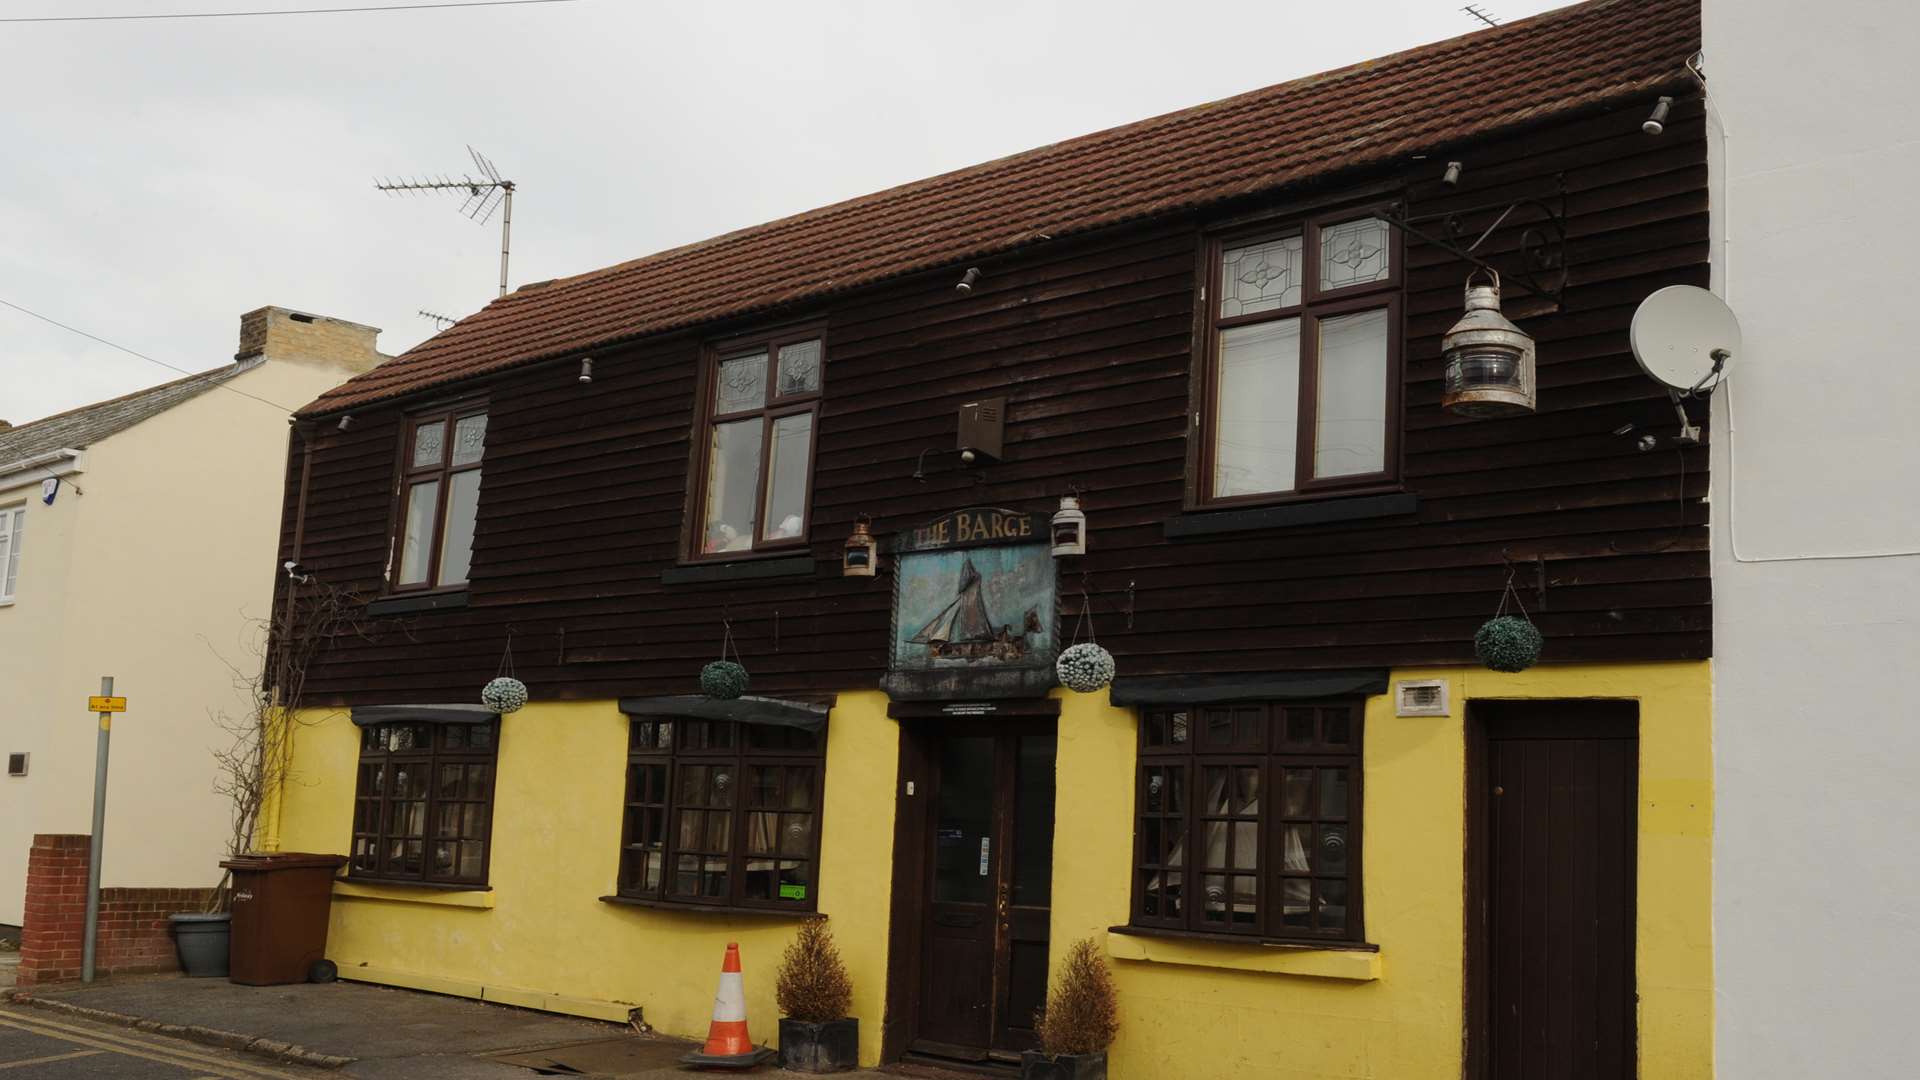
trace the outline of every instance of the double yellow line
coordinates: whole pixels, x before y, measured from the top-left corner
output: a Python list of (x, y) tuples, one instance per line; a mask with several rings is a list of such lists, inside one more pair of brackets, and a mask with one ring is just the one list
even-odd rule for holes
[(196, 1080), (311, 1080), (318, 1072), (293, 1072), (245, 1062), (163, 1038), (120, 1033), (66, 1021), (54, 1020), (8, 1008), (0, 1008), (0, 1027), (11, 1028), (74, 1044), (89, 1049), (12, 1062), (0, 1061), (0, 1070), (43, 1064), (107, 1053), (161, 1063), (197, 1072)]

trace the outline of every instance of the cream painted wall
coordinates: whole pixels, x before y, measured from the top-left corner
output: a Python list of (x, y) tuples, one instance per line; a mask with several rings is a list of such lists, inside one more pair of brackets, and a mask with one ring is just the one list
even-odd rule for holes
[(1920, 636), (1920, 530), (1913, 417), (1920, 404), (1920, 307), (1912, 300), (1912, 239), (1920, 229), (1912, 178), (1920, 174), (1920, 85), (1912, 55), (1920, 9), (1903, 0), (1861, 0), (1812, 8), (1785, 0), (1705, 0), (1704, 35), (1712, 121), (1711, 185), (1717, 286), (1743, 322), (1745, 348), (1725, 389), (1715, 395), (1713, 466), (1717, 796), (1715, 867), (1718, 1042), (1723, 1075), (1749, 1080), (1841, 1074), (1861, 1080), (1914, 1076), (1920, 1031), (1912, 1022), (1914, 973), (1920, 966), (1920, 860), (1912, 834), (1920, 797), (1913, 775), (1920, 733), (1910, 711)]
[[(257, 668), (256, 621), (268, 615), (288, 441), (287, 415), (261, 402), (216, 388), (86, 449), (85, 471), (67, 480), (51, 508), (39, 502), (39, 483), (0, 493), (0, 505), (24, 501), (28, 511), (15, 605), (0, 608), (0, 751), (29, 750), (33, 755), (27, 779), (0, 779), (0, 924), (20, 922), (27, 848), (35, 832), (89, 832), (97, 726), (84, 703), (110, 673), (130, 710), (114, 721), (103, 881), (111, 887), (203, 887), (215, 884), (228, 821), (227, 803), (213, 792), (213, 748), (226, 742), (209, 713), (247, 708), (232, 671)], [(271, 359), (225, 385), (295, 408), (349, 376), (345, 368)]]

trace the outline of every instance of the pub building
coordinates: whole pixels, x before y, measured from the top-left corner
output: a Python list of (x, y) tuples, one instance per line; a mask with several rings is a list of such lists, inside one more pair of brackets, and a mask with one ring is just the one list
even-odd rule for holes
[[(1032, 1019), (1068, 946), (1090, 936), (1115, 973), (1122, 1021), (1109, 1063), (1115, 1076), (1710, 1076), (1710, 625), (1705, 438), (1642, 452), (1618, 428), (1665, 432), (1675, 408), (1628, 353), (1630, 314), (1653, 289), (1708, 280), (1706, 157), (1695, 4), (1602, 0), (1046, 147), (600, 270), (523, 287), (299, 410), (288, 463), (278, 602), (296, 639), (325, 605), (348, 605), (304, 667), (286, 779), (263, 814), (262, 849), (345, 853), (327, 948), (342, 977), (705, 1035), (724, 945), (740, 943), (752, 1034), (775, 1037), (774, 967), (802, 917), (826, 916), (854, 980), (861, 1060), (1005, 1064), (1036, 1043)], [(1061, 653), (1083, 643), (1106, 650), (1114, 672), (1083, 689), (1061, 686)], [(1475, 636), (1498, 614), (1539, 652), (1490, 661)], [(1498, 315), (1509, 339), (1449, 337), (1455, 323)], [(531, 700), (488, 688), (510, 672)], [(1671, 97), (1659, 135), (1641, 120)]]

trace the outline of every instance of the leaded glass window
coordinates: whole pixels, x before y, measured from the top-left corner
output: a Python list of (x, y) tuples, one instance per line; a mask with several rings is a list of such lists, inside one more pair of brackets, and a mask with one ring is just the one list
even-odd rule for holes
[(389, 576), (394, 591), (461, 587), (469, 581), (481, 483), (481, 465), (486, 442), (487, 415), (480, 406), (416, 416), (409, 420), (403, 454), (393, 562)]
[(698, 533), (691, 538), (689, 555), (696, 558), (724, 557), (805, 544), (810, 505), (812, 463), (825, 358), (823, 342), (814, 332), (731, 344), (717, 350), (710, 366), (706, 413), (695, 463), (699, 507)]

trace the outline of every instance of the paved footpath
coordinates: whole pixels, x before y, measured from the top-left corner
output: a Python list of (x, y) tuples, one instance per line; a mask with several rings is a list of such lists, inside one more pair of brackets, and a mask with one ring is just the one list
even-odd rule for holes
[(330, 1074), (321, 1070), (268, 1063), (259, 1057), (13, 1005), (0, 1005), (0, 1076), (8, 1080), (76, 1080), (105, 1077), (133, 1080), (317, 1080)]

